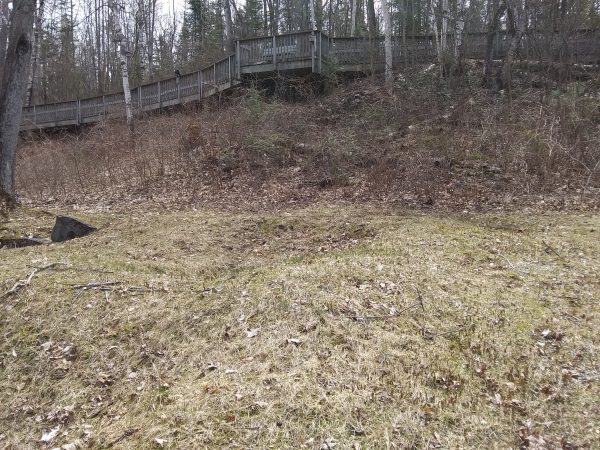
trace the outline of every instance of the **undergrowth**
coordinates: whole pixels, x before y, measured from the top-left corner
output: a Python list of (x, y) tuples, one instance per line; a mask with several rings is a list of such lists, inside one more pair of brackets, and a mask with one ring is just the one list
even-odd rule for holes
[(256, 87), (217, 105), (207, 105), (199, 111), (192, 110), (142, 118), (136, 125), (135, 135), (130, 137), (124, 124), (107, 121), (76, 133), (30, 135), (20, 149), (17, 174), (19, 193), (35, 202), (76, 201), (91, 196), (96, 202), (100, 199), (121, 199), (133, 190), (140, 196), (151, 197), (154, 186), (169, 184), (192, 202), (199, 192), (209, 187), (220, 188), (239, 182), (249, 186), (273, 183), (291, 183), (316, 191), (339, 187), (367, 196), (385, 198), (408, 194), (426, 203), (443, 202), (448, 195), (459, 201), (511, 198), (532, 194), (561, 192), (597, 202), (600, 179), (600, 97), (590, 86), (551, 91), (547, 95), (523, 85), (510, 96), (494, 95), (477, 87), (472, 70), (464, 78), (440, 83), (431, 71), (415, 70), (398, 75), (392, 94), (375, 81), (359, 80), (337, 87), (331, 95), (291, 103), (267, 97)]

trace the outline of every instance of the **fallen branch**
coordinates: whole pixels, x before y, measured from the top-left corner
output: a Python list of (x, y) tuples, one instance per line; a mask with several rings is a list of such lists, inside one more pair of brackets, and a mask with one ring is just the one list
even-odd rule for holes
[(9, 296), (14, 295), (22, 289), (30, 284), (31, 281), (35, 275), (45, 270), (51, 269), (59, 265), (66, 265), (66, 263), (60, 262), (55, 262), (39, 267), (35, 267), (26, 279), (20, 280), (10, 289), (0, 296), (0, 299), (3, 299)]
[(110, 442), (107, 446), (107, 448), (113, 447), (115, 445), (139, 431), (139, 429), (135, 428), (132, 428), (128, 429), (124, 432), (117, 438)]
[(552, 247), (544, 241), (542, 239), (542, 242), (546, 248), (556, 255), (557, 256), (562, 259), (564, 258)]
[(90, 282), (86, 284), (78, 284), (72, 285), (72, 289), (93, 290), (93, 289), (106, 291), (108, 290), (112, 290), (112, 287), (122, 283), (119, 281), (97, 282), (93, 281), (95, 282)]

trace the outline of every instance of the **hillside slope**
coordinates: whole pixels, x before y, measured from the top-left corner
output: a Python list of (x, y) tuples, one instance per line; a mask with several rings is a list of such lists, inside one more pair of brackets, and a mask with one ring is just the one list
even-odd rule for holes
[(260, 209), (309, 203), (317, 199), (377, 202), (396, 205), (458, 209), (513, 209), (542, 203), (542, 208), (568, 209), (599, 205), (600, 181), (600, 103), (596, 81), (573, 83), (556, 90), (536, 88), (536, 73), (516, 74), (513, 94), (492, 93), (477, 86), (480, 68), (474, 62), (464, 77), (440, 82), (431, 70), (417, 69), (399, 75), (391, 94), (375, 81), (359, 80), (340, 86), (328, 96), (314, 96), (314, 87), (303, 80), (284, 80), (288, 94), (304, 100), (292, 103), (265, 97), (258, 89), (249, 89), (216, 104), (139, 119), (132, 137), (123, 123), (106, 123), (75, 133), (31, 135), (20, 148), (17, 180), (19, 191), (28, 204), (76, 204), (83, 207), (127, 208), (140, 203), (170, 208), (206, 205), (210, 207)]

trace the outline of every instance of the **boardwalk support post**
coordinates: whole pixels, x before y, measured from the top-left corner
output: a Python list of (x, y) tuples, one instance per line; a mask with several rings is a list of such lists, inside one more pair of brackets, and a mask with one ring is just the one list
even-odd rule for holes
[(159, 110), (160, 109), (162, 109), (161, 89), (161, 85), (159, 80), (157, 83), (158, 97)]
[(37, 122), (36, 107), (34, 102), (33, 109), (33, 119), (34, 125), (38, 126), (37, 125)]
[(277, 70), (277, 66), (276, 47), (276, 37), (277, 36), (273, 35), (272, 40), (272, 62), (275, 70)]
[(76, 119), (77, 125), (81, 124), (81, 102), (78, 98), (77, 102)]
[(202, 70), (198, 71), (197, 76), (198, 91), (199, 99), (202, 99), (203, 95), (202, 88)]
[(106, 110), (106, 100), (104, 94), (102, 97), (102, 112), (103, 118), (106, 118), (107, 113)]
[(309, 37), (309, 38), (311, 49), (311, 71), (314, 73), (316, 70), (316, 63), (315, 59), (316, 55), (316, 32), (312, 31)]
[(240, 41), (236, 39), (236, 54), (235, 52), (236, 59), (237, 79), (240, 80), (241, 78), (241, 58), (240, 45)]

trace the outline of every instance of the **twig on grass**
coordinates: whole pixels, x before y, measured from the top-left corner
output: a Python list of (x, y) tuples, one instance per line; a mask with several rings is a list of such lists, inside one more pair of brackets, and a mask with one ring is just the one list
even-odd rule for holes
[(121, 283), (120, 281), (97, 282), (94, 281), (86, 284), (78, 284), (72, 285), (72, 289), (77, 289), (88, 290), (93, 289), (105, 291), (112, 290), (112, 287)]
[(136, 433), (140, 429), (136, 428), (129, 428), (118, 437), (112, 441), (108, 444), (107, 443), (107, 448), (110, 448), (127, 438)]
[(31, 281), (35, 275), (45, 270), (51, 269), (59, 265), (65, 265), (68, 263), (60, 262), (55, 262), (39, 267), (35, 267), (26, 279), (20, 280), (10, 289), (0, 296), (0, 299), (3, 299), (9, 296), (14, 295), (22, 289), (30, 284)]
[(542, 242), (547, 249), (549, 250), (561, 259), (563, 259), (563, 257), (552, 247), (549, 244), (542, 240)]

